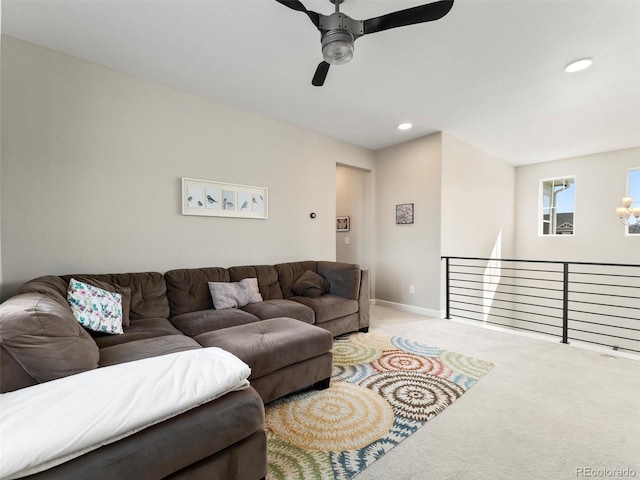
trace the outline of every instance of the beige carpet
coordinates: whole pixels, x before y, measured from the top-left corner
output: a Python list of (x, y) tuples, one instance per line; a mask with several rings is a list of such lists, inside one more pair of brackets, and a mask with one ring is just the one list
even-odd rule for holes
[(493, 362), (495, 366), (488, 375), (455, 403), (455, 408), (447, 409), (357, 476), (358, 480), (384, 479), (405, 480), (475, 479), (479, 480), (520, 479), (560, 480), (582, 478), (626, 478), (640, 478), (640, 360), (608, 357), (597, 352), (560, 344), (555, 340), (539, 340), (463, 324), (449, 320), (433, 319), (379, 306), (372, 306), (372, 327), (389, 334), (404, 337)]

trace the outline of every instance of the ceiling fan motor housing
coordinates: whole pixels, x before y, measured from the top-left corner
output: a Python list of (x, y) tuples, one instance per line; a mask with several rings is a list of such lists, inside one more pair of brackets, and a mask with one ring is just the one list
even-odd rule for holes
[(323, 32), (334, 30), (345, 30), (351, 33), (355, 39), (364, 34), (364, 21), (360, 20), (355, 20), (348, 16), (340, 12), (336, 12), (327, 16), (320, 14), (319, 17), (319, 23), (318, 28)]

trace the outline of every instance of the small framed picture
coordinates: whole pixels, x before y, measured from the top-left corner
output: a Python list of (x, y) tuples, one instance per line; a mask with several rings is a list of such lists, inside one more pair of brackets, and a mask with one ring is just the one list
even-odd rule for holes
[(414, 203), (408, 203), (406, 204), (400, 204), (396, 205), (396, 224), (414, 224)]
[(349, 231), (350, 229), (350, 217), (348, 216), (340, 216), (336, 218), (336, 230), (340, 232), (341, 231)]

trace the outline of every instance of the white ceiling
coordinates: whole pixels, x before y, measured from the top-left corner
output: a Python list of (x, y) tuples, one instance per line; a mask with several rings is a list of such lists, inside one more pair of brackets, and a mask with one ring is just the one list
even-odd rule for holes
[[(640, 146), (640, 0), (456, 0), (451, 12), (439, 21), (399, 28), (364, 36), (356, 41), (354, 59), (346, 65), (332, 66), (324, 87), (314, 87), (309, 83), (321, 58), (319, 33), (305, 15), (287, 8), (273, 0), (2, 0), (2, 33), (223, 103), (375, 150), (437, 131), (445, 131), (513, 165), (518, 165), (618, 149)], [(340, 9), (353, 18), (364, 19), (425, 3), (421, 0), (346, 0)], [(580, 57), (593, 57), (594, 65), (584, 72), (565, 74), (565, 64)], [(302, 0), (308, 9), (330, 15), (334, 7), (328, 0)], [(414, 123), (414, 129), (401, 133), (395, 127), (406, 120)]]

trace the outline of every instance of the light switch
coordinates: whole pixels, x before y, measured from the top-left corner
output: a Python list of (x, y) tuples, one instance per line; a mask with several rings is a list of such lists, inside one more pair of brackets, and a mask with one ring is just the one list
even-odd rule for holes
[(349, 245), (351, 243), (350, 241), (350, 237), (345, 237), (344, 240), (345, 245)]

